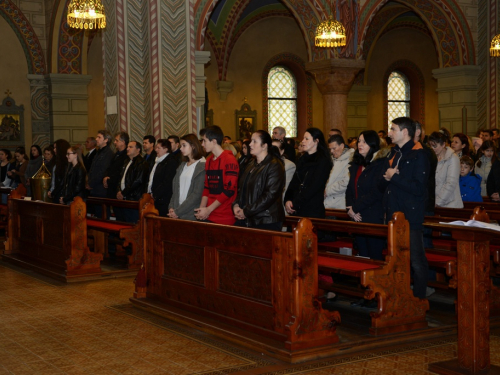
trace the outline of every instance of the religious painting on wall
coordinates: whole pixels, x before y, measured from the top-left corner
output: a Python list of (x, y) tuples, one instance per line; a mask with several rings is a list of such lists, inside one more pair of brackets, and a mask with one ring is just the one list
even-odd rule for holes
[(0, 107), (0, 144), (7, 146), (16, 147), (24, 144), (24, 106), (16, 106), (14, 99), (9, 96), (11, 94), (9, 90), (6, 91), (7, 97), (2, 101), (2, 105)]
[(244, 103), (239, 110), (235, 110), (236, 126), (236, 134), (238, 139), (250, 139), (252, 134), (256, 128), (256, 111), (253, 111), (245, 98)]

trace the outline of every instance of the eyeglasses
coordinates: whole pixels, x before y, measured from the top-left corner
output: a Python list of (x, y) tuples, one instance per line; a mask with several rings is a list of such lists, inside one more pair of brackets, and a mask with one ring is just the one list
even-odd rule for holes
[(76, 153), (67, 153), (66, 155), (68, 156)]

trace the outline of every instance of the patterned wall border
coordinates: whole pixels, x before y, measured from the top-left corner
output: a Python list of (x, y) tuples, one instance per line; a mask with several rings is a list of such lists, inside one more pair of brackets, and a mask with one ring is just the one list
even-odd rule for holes
[(130, 118), (129, 132), (131, 139), (141, 141), (144, 136), (152, 133), (151, 114), (151, 100), (150, 69), (151, 65), (149, 51), (149, 5), (147, 0), (136, 1), (127, 2), (127, 24), (128, 78), (128, 82)]
[(28, 67), (28, 72), (31, 74), (48, 74), (46, 63), (39, 39), (29, 21), (18, 7), (11, 0), (2, 0), (0, 3), (0, 14), (12, 28), (19, 40), (25, 54)]
[[(440, 67), (446, 67), (460, 65), (475, 64), (475, 57), (474, 46), (471, 33), (462, 11), (453, 1), (451, 5), (448, 2), (439, 0), (429, 0), (425, 1), (417, 0), (406, 0), (401, 3), (407, 6), (422, 17), (429, 27), (431, 31), (436, 45), (441, 48), (438, 48), (440, 55)], [(360, 46), (360, 52), (364, 54), (364, 42), (370, 26), (377, 13), (389, 0), (369, 0), (363, 7), (361, 11), (360, 22), (361, 27), (358, 37), (358, 43)]]
[[(103, 82), (104, 90), (105, 112), (107, 114), (107, 98), (109, 97), (118, 96), (117, 46), (116, 23), (116, 1), (112, 0), (102, 0), (106, 10), (106, 32), (103, 33), (102, 44), (103, 66)], [(119, 131), (120, 127), (118, 114), (113, 114), (111, 115), (105, 115), (105, 127), (113, 134)]]
[(488, 81), (489, 71), (489, 49), (488, 16), (490, 4), (491, 2), (495, 2), (497, 0), (478, 0), (478, 34), (477, 49), (478, 51), (477, 62), (481, 69), (478, 75), (477, 111), (477, 125), (478, 129), (486, 127), (488, 110), (487, 105), (489, 94), (489, 86)]
[[(416, 64), (408, 60), (398, 60), (389, 66), (383, 78), (384, 96), (383, 104), (387, 107), (388, 95), (387, 86), (387, 82), (390, 74), (396, 70), (405, 74), (410, 82), (410, 105), (411, 117), (416, 120), (425, 125), (425, 81), (422, 73)], [(388, 124), (388, 115), (387, 111), (384, 111), (384, 124)], [(416, 95), (417, 99), (414, 99)], [(416, 111), (417, 115), (414, 115)]]
[[(269, 126), (268, 117), (267, 81), (269, 72), (273, 66), (280, 65), (287, 66), (293, 73), (297, 81), (298, 89), (297, 91), (299, 95), (298, 100), (298, 121), (297, 134), (299, 135), (303, 133), (307, 128), (312, 126), (313, 115), (312, 104), (312, 77), (306, 73), (304, 61), (297, 55), (290, 53), (284, 53), (273, 56), (263, 68), (261, 85), (262, 89), (262, 105), (263, 109), (262, 120), (262, 129), (267, 131)], [(305, 92), (305, 97), (300, 95)], [(306, 90), (303, 89), (305, 85)]]
[(52, 135), (51, 133), (49, 111), (49, 88), (44, 75), (35, 75), (29, 74), (28, 79), (30, 83), (31, 111), (32, 133), (32, 144), (38, 144), (42, 149), (50, 144)]
[(160, 90), (161, 73), (159, 59), (159, 48), (158, 9), (157, 0), (149, 0), (149, 14), (150, 32), (149, 39), (151, 59), (151, 97), (152, 119), (152, 135), (157, 138), (161, 138), (161, 113)]
[(79, 29), (70, 28), (67, 22), (67, 11), (70, 0), (66, 0), (64, 6), (61, 18), (59, 21), (58, 36), (57, 67), (57, 73), (64, 74), (82, 74), (82, 52), (84, 37), (84, 31)]
[(193, 69), (191, 65), (188, 66), (188, 52), (191, 56), (191, 52), (187, 48), (187, 42), (188, 32), (186, 19), (188, 10), (186, 6), (186, 1), (182, 0), (173, 0), (161, 2), (161, 40), (162, 62), (162, 74), (163, 86), (162, 95), (163, 101), (162, 105), (164, 134), (184, 134), (189, 131), (188, 106), (193, 104), (188, 99), (189, 93), (193, 91), (193, 86), (190, 84), (188, 74), (192, 77), (193, 73)]
[(119, 108), (118, 112), (119, 116), (119, 130), (129, 132), (128, 126), (129, 120), (128, 115), (129, 111), (128, 102), (127, 75), (128, 56), (126, 54), (126, 42), (127, 36), (125, 30), (125, 4), (124, 0), (116, 0), (116, 37), (118, 64), (118, 85), (119, 95), (118, 93)]
[[(498, 101), (497, 94), (498, 88), (497, 73), (498, 59), (494, 58), (488, 57), (490, 59), (489, 66), (489, 78), (490, 76), (489, 85), (490, 98), (489, 119), (489, 123), (487, 127), (496, 127), (498, 119), (497, 116), (497, 109)], [(497, 24), (498, 26), (497, 17), (497, 12), (499, 11), (497, 1), (490, 1), (489, 8), (490, 17), (489, 18), (489, 29), (487, 34), (488, 36), (486, 47), (483, 51), (489, 51), (490, 44), (492, 39), (497, 33)]]

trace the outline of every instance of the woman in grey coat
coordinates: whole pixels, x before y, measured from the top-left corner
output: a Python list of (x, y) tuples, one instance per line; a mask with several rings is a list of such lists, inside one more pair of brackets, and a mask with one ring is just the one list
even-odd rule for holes
[(181, 138), (180, 145), (180, 149), (183, 156), (183, 160), (179, 167), (173, 180), (173, 194), (169, 206), (168, 216), (175, 219), (196, 220), (194, 213), (195, 208), (199, 207), (201, 200), (204, 187), (205, 177), (205, 158), (203, 157), (204, 151), (199, 141), (195, 135), (191, 134), (187, 134)]

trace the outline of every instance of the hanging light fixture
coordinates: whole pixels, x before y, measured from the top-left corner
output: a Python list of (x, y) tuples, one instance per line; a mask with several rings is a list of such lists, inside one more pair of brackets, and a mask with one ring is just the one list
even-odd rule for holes
[(71, 0), (68, 9), (67, 23), (71, 28), (88, 29), (96, 29), (105, 28), (106, 24), (106, 18), (104, 12), (104, 7), (101, 2), (101, 0)]
[(490, 49), (490, 56), (495, 57), (500, 57), (500, 34), (498, 34), (492, 39)]
[(331, 10), (333, 8), (334, 14), (329, 16), (327, 20), (321, 22), (316, 29), (315, 44), (318, 47), (328, 48), (335, 47), (341, 47), (346, 45), (346, 32), (344, 27), (341, 22), (337, 21), (335, 16), (335, 6), (331, 6)]

